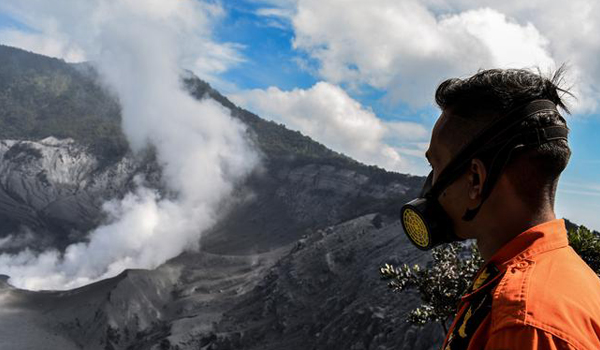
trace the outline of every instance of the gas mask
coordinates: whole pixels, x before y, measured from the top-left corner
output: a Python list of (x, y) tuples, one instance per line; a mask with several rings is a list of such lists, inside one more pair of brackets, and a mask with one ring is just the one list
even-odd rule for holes
[(482, 190), (482, 199), (477, 208), (467, 210), (461, 220), (471, 221), (475, 216), (489, 195), (509, 160), (514, 150), (529, 146), (535, 146), (557, 140), (567, 140), (568, 128), (561, 126), (555, 126), (523, 129), (518, 127), (521, 122), (535, 114), (542, 112), (558, 112), (554, 103), (549, 100), (534, 100), (512, 110), (493, 122), (474, 137), (471, 142), (464, 146), (448, 164), (433, 183), (433, 170), (428, 176), (419, 197), (412, 200), (404, 205), (401, 209), (400, 215), (403, 228), (411, 242), (421, 250), (429, 250), (440, 244), (463, 240), (453, 232), (452, 221), (438, 201), (439, 195), (458, 178), (462, 175), (474, 158), (481, 159), (486, 166), (487, 174)]

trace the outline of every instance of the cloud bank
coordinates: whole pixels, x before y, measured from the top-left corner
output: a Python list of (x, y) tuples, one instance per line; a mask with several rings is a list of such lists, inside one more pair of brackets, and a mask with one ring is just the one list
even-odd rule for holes
[(390, 145), (395, 144), (409, 144), (422, 140), (428, 136), (428, 132), (422, 125), (411, 122), (381, 120), (370, 110), (365, 108), (358, 102), (353, 99), (340, 87), (326, 82), (319, 82), (309, 89), (296, 89), (289, 91), (283, 91), (275, 87), (264, 90), (258, 89), (247, 91), (230, 96), (235, 102), (252, 110), (266, 118), (283, 123), (294, 130), (298, 130), (336, 151), (346, 154), (366, 164), (377, 165), (393, 171), (405, 172), (412, 171), (414, 165), (401, 154), (404, 150)]
[[(564, 96), (576, 116), (596, 112), (600, 95), (600, 65), (596, 64), (600, 53), (600, 44), (595, 33), (600, 32), (600, 3), (592, 0), (558, 1), (490, 1), (445, 0), (407, 1), (381, 0), (377, 4), (356, 0), (291, 0), (283, 2), (263, 0), (264, 7), (255, 13), (269, 19), (276, 18), (287, 23), (294, 35), (291, 44), (300, 54), (299, 65), (325, 83), (359, 94), (363, 88), (374, 88), (383, 93), (382, 102), (392, 107), (406, 106), (414, 112), (431, 111), (434, 89), (445, 78), (469, 76), (480, 69), (497, 68), (539, 68), (543, 74), (551, 74), (561, 63), (567, 63), (570, 68), (565, 86), (571, 87), (577, 99)], [(427, 169), (415, 157), (421, 158), (428, 139), (422, 138), (417, 143), (399, 145), (388, 138), (373, 136), (368, 140), (350, 143), (351, 134), (341, 125), (338, 133), (327, 131), (312, 125), (340, 118), (333, 108), (326, 118), (322, 113), (306, 113), (305, 108), (291, 98), (280, 98), (283, 92), (271, 88), (248, 93), (247, 106), (281, 121), (332, 147), (367, 163), (377, 164), (391, 170), (426, 173)], [(316, 101), (326, 98), (329, 90), (315, 88), (304, 90), (305, 95)], [(378, 152), (360, 152), (360, 143), (377, 144)], [(395, 128), (398, 138), (404, 137), (409, 128)], [(430, 129), (431, 118), (421, 118), (423, 125)], [(299, 123), (289, 115), (302, 115), (303, 121)], [(271, 106), (269, 98), (277, 99), (279, 106)], [(300, 94), (300, 89), (285, 93), (289, 96)], [(404, 115), (419, 123), (419, 117)], [(369, 135), (382, 133), (373, 128)], [(359, 106), (358, 110), (369, 110)], [(387, 123), (381, 119), (379, 125)]]
[(31, 35), (35, 38), (61, 38), (62, 47), (77, 51), (96, 65), (107, 85), (116, 92), (122, 106), (123, 129), (134, 151), (139, 151), (151, 144), (155, 147), (166, 185), (176, 198), (163, 197), (156, 191), (145, 186), (143, 177), (136, 179), (137, 189), (122, 200), (105, 203), (104, 208), (110, 218), (109, 222), (89, 234), (89, 242), (70, 245), (63, 254), (54, 250), (36, 254), (27, 250), (15, 255), (0, 255), (0, 273), (11, 275), (11, 284), (28, 289), (68, 289), (116, 275), (126, 268), (153, 268), (187, 249), (197, 248), (201, 233), (215, 223), (217, 206), (227, 199), (236, 184), (253, 169), (259, 160), (246, 136), (246, 127), (230, 116), (227, 110), (212, 100), (197, 101), (181, 89), (180, 68), (190, 62), (195, 63), (194, 67), (215, 67), (211, 60), (215, 56), (227, 55), (227, 48), (211, 41), (208, 21), (221, 10), (217, 7), (192, 0), (154, 1), (141, 0), (69, 1), (54, 2), (32, 1), (15, 2), (8, 6), (13, 15), (39, 31)]
[[(423, 1), (409, 0), (404, 1), (382, 0), (375, 6), (371, 3), (357, 0), (340, 1), (296, 0), (281, 4), (265, 1), (265, 8), (279, 8), (280, 17), (290, 22), (294, 31), (293, 47), (309, 56), (307, 65), (312, 66), (320, 77), (326, 81), (351, 87), (365, 84), (385, 91), (387, 100), (392, 104), (403, 103), (418, 109), (432, 103), (432, 91), (443, 78), (470, 75), (479, 69), (496, 68), (517, 68), (540, 67), (543, 73), (553, 70), (560, 64), (567, 63), (572, 67), (569, 81), (579, 99), (570, 101), (577, 113), (591, 113), (598, 109), (600, 68), (597, 62), (600, 46), (595, 34), (600, 31), (600, 3), (594, 0), (556, 1), (532, 1), (525, 3), (515, 0), (502, 1), (432, 0)], [(262, 11), (273, 17), (277, 12)]]
[(433, 89), (444, 77), (457, 76), (472, 73), (481, 68), (539, 66), (543, 68), (554, 67), (555, 63), (548, 51), (548, 40), (530, 23), (521, 24), (491, 8), (482, 8), (453, 13), (437, 15), (420, 2), (383, 0), (376, 6), (368, 2), (356, 1), (343, 6), (337, 1), (324, 2), (313, 0), (302, 0), (297, 2), (297, 10), (291, 19), (295, 31), (294, 48), (307, 52), (318, 64), (318, 74), (332, 83), (365, 84), (387, 91), (387, 98), (393, 103), (403, 102), (415, 107), (422, 107), (432, 102)]
[[(212, 38), (212, 28), (225, 14), (223, 8), (216, 4), (200, 1), (149, 0), (145, 1), (133, 0), (93, 0), (85, 1), (63, 0), (50, 1), (38, 0), (8, 0), (0, 3), (0, 11), (11, 15), (30, 29), (4, 28), (0, 30), (0, 42), (49, 56), (62, 58), (69, 62), (78, 62), (88, 60), (95, 60), (104, 46), (97, 43), (109, 30), (114, 33), (119, 29), (124, 36), (129, 30), (136, 31), (135, 24), (150, 18), (155, 21), (157, 26), (164, 29), (164, 33), (160, 30), (154, 31), (163, 36), (170, 36), (174, 43), (164, 43), (185, 49), (178, 52), (178, 57), (180, 64), (206, 80), (220, 82), (218, 75), (245, 59), (239, 52), (241, 48), (239, 44), (219, 42)], [(142, 31), (137, 33), (136, 41), (152, 40), (151, 33)], [(136, 17), (131, 24), (124, 22), (133, 18), (123, 18), (123, 11), (134, 11)], [(108, 22), (115, 24), (113, 28), (106, 27)], [(163, 55), (171, 54), (164, 50)]]

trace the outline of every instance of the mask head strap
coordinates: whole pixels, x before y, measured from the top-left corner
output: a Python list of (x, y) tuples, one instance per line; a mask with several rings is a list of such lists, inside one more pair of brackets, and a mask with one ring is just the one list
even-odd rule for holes
[(476, 208), (467, 210), (461, 219), (467, 221), (471, 221), (476, 215), (485, 201), (489, 196), (496, 182), (499, 178), (509, 161), (514, 150), (528, 146), (537, 146), (549, 142), (562, 139), (567, 140), (568, 128), (561, 126), (553, 126), (545, 128), (537, 128), (529, 132), (516, 135), (511, 139), (505, 142), (495, 155), (489, 167), (488, 177), (483, 185), (482, 196), (482, 200)]
[(477, 208), (468, 210), (462, 218), (468, 221), (473, 219), (481, 206), (490, 194), (494, 184), (507, 164), (514, 149), (532, 145), (538, 145), (560, 139), (567, 140), (568, 128), (561, 126), (554, 126), (543, 128), (538, 128), (525, 132), (519, 133), (513, 129), (526, 119), (540, 112), (558, 112), (555, 105), (551, 100), (535, 100), (514, 109), (492, 123), (476, 135), (471, 142), (463, 147), (451, 162), (447, 165), (438, 178), (435, 184), (426, 191), (425, 196), (436, 199), (443, 190), (459, 177), (463, 173), (464, 167), (468, 165), (473, 158), (486, 151), (497, 149), (489, 167), (488, 177), (483, 186), (482, 200)]

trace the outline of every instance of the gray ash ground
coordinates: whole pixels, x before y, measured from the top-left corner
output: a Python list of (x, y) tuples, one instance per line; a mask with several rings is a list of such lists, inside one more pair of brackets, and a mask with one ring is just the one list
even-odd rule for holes
[(419, 303), (415, 293), (393, 294), (379, 278), (378, 267), (387, 262), (423, 263), (427, 256), (412, 247), (400, 233), (399, 221), (385, 219), (381, 228), (373, 226), (374, 213), (307, 234), (295, 243), (267, 253), (246, 255), (228, 255), (203, 252), (185, 254), (152, 271), (129, 270), (114, 278), (67, 292), (32, 292), (14, 289), (4, 282), (0, 294), (2, 305), (0, 313), (0, 348), (17, 349), (319, 349), (432, 349), (439, 347), (443, 333), (438, 325), (415, 327), (405, 322), (405, 314)]
[[(425, 178), (390, 172), (360, 163), (279, 124), (265, 120), (238, 107), (198, 78), (188, 74), (183, 80), (191, 95), (199, 99), (212, 97), (248, 127), (248, 133), (265, 157), (261, 169), (239, 184), (230, 203), (222, 208), (218, 223), (201, 237), (199, 251), (185, 253), (152, 270), (126, 270), (117, 276), (73, 290), (32, 292), (15, 288), (0, 274), (0, 349), (46, 349), (159, 350), (212, 349), (431, 349), (439, 347), (443, 333), (437, 324), (420, 328), (405, 323), (406, 313), (419, 304), (415, 293), (393, 294), (379, 278), (378, 268), (385, 263), (423, 263), (428, 257), (409, 244), (396, 218), (401, 205), (417, 195)], [(144, 175), (149, 185), (163, 194), (161, 170), (150, 150), (141, 157), (133, 157), (120, 130), (120, 109), (115, 98), (98, 85), (91, 67), (67, 64), (63, 61), (0, 45), (0, 95), (3, 105), (0, 124), (0, 253), (14, 253), (24, 250), (64, 249), (69, 244), (86, 241), (88, 232), (103, 222), (102, 202), (121, 197), (133, 189), (135, 175)], [(41, 79), (66, 82), (59, 95), (37, 82)]]

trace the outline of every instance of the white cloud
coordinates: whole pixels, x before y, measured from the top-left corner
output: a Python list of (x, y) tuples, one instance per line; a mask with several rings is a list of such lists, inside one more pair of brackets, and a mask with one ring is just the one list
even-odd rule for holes
[[(513, 18), (520, 23), (531, 23), (549, 41), (548, 50), (556, 62), (566, 62), (570, 65), (572, 70), (570, 80), (579, 101), (574, 102), (575, 111), (583, 113), (597, 111), (600, 94), (600, 65), (596, 62), (600, 54), (600, 42), (597, 38), (597, 34), (600, 30), (600, 2), (593, 0), (574, 0), (570, 1), (548, 0), (519, 1), (515, 0), (500, 1), (484, 0), (477, 2), (477, 6), (488, 6)], [(473, 8), (473, 2), (465, 0), (435, 0), (431, 5), (444, 12), (461, 12)]]
[(579, 182), (565, 181), (563, 180), (558, 183), (557, 198), (555, 208), (558, 217), (564, 217), (578, 224), (588, 226), (586, 227), (600, 231), (600, 217), (598, 213), (600, 209), (600, 202), (598, 199), (600, 196), (600, 183), (583, 181)]
[(289, 19), (293, 14), (291, 10), (283, 8), (260, 8), (255, 11), (256, 15), (260, 16), (265, 17), (264, 23), (265, 25), (283, 30), (290, 30)]
[[(397, 141), (406, 142), (418, 140), (422, 140), (428, 137), (429, 133), (425, 127), (421, 124), (413, 122), (405, 121), (382, 121), (386, 128), (386, 138)], [(422, 145), (422, 143), (417, 143), (417, 145)]]
[(579, 193), (586, 195), (596, 196), (600, 196), (600, 183), (588, 182), (581, 182), (561, 181), (561, 190), (574, 192)]
[(293, 12), (287, 9), (281, 8), (258, 8), (260, 9), (256, 10), (256, 14), (260, 16), (288, 19), (293, 15)]
[(376, 3), (361, 1), (347, 1), (342, 4), (338, 1), (299, 0), (292, 21), (295, 32), (294, 47), (306, 52), (319, 62), (319, 75), (332, 83), (364, 83), (388, 92), (388, 98), (393, 102), (402, 101), (416, 107), (421, 107), (431, 102), (433, 89), (444, 77), (468, 75), (481, 68), (524, 66), (554, 67), (555, 63), (548, 51), (548, 40), (530, 23), (520, 23), (491, 8), (477, 8), (462, 12), (437, 15), (420, 2), (408, 1), (383, 0)]
[[(271, 87), (265, 90), (258, 89), (244, 92), (231, 96), (234, 101), (256, 112), (265, 118), (284, 123), (291, 128), (300, 131), (334, 150), (345, 154), (367, 164), (376, 164), (391, 171), (413, 172), (413, 165), (410, 159), (403, 157), (393, 144), (411, 145), (416, 141), (427, 139), (428, 131), (418, 123), (399, 121), (387, 122), (380, 119), (370, 110), (351, 98), (344, 90), (337, 86), (326, 82), (319, 82), (309, 89), (295, 89), (291, 91), (283, 91), (275, 87)], [(419, 149), (412, 149), (414, 155)]]
[(457, 35), (469, 35), (476, 39), (479, 45), (483, 46), (489, 55), (487, 64), (497, 65), (501, 67), (525, 67), (533, 65), (544, 67), (552, 67), (554, 63), (547, 50), (549, 42), (530, 22), (522, 25), (503, 14), (491, 8), (483, 8), (464, 12), (454, 15), (442, 16), (439, 24), (443, 32), (451, 32), (455, 31)]
[(568, 99), (576, 113), (589, 113), (597, 110), (600, 97), (600, 65), (596, 64), (600, 53), (600, 41), (596, 38), (600, 28), (600, 2), (593, 0), (575, 0), (571, 1), (547, 0), (518, 1), (470, 0), (407, 0), (403, 1), (381, 0), (376, 3), (357, 0), (340, 1), (297, 0), (284, 2), (263, 1), (270, 8), (279, 8), (280, 18), (288, 18), (292, 24), (296, 35), (294, 42), (296, 48), (307, 52), (318, 64), (318, 76), (335, 84), (367, 84), (385, 91), (391, 102), (401, 101), (417, 107), (431, 102), (432, 89), (444, 78), (469, 75), (480, 69), (503, 67), (521, 68), (538, 66), (545, 72), (555, 69), (557, 64), (568, 63), (572, 68), (566, 84), (573, 87), (577, 100)]
[(86, 60), (85, 54), (80, 48), (72, 46), (64, 38), (59, 35), (48, 35), (36, 33), (31, 33), (13, 29), (2, 29), (0, 32), (0, 43), (5, 45), (17, 47), (33, 52), (52, 57), (58, 57), (62, 58), (68, 62), (81, 62)]
[[(111, 21), (116, 23), (124, 19), (119, 17), (119, 11), (131, 10), (135, 9), (139, 18), (147, 18), (159, 23), (165, 29), (164, 33), (170, 33), (175, 45), (187, 48), (177, 57), (179, 66), (189, 69), (202, 78), (217, 85), (223, 84), (218, 75), (245, 60), (240, 52), (244, 48), (238, 44), (218, 42), (212, 39), (212, 27), (226, 14), (219, 5), (198, 1), (149, 0), (141, 3), (136, 0), (101, 0), (87, 1), (57, 0), (53, 1), (33, 0), (25, 1), (0, 1), (0, 11), (9, 14), (33, 30), (25, 31), (12, 28), (0, 29), (0, 43), (18, 47), (35, 52), (64, 59), (68, 62), (77, 62), (95, 57), (100, 54), (101, 46), (96, 46), (94, 41), (99, 39), (104, 29), (104, 23)], [(137, 36), (138, 40), (152, 40), (149, 33), (139, 32)], [(88, 21), (81, 21), (82, 16)], [(122, 28), (126, 33), (129, 28)], [(93, 13), (91, 17), (85, 15)]]

